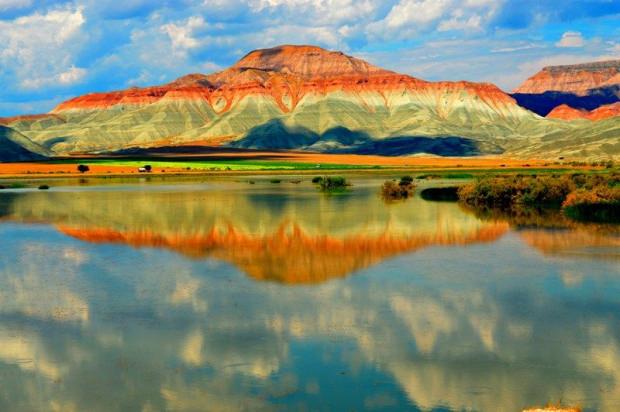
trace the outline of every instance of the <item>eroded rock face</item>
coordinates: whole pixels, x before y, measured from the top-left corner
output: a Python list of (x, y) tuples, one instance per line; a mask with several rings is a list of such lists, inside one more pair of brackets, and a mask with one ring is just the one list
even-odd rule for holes
[(513, 92), (517, 93), (542, 93), (550, 91), (556, 91), (573, 93), (579, 95), (583, 95), (587, 94), (589, 90), (612, 85), (620, 84), (620, 60), (606, 61), (573, 65), (553, 66), (546, 67), (528, 79)]
[[(225, 113), (248, 96), (261, 96), (273, 101), (284, 114), (294, 110), (302, 99), (310, 94), (323, 96), (335, 92), (344, 92), (355, 98), (364, 93), (380, 93), (379, 98), (386, 100), (385, 92), (408, 90), (428, 94), (439, 103), (442, 93), (453, 94), (458, 98), (458, 93), (466, 93), (487, 102), (497, 110), (502, 105), (514, 106), (514, 100), (492, 84), (465, 82), (429, 82), (376, 67), (362, 60), (338, 52), (330, 51), (314, 46), (280, 46), (275, 48), (252, 51), (230, 68), (210, 75), (190, 74), (163, 86), (130, 89), (105, 93), (95, 93), (77, 97), (62, 103), (52, 111), (57, 114), (73, 111), (110, 108), (116, 106), (134, 106), (147, 105), (168, 100), (193, 100), (205, 102), (219, 114)], [(366, 103), (359, 97), (358, 102), (362, 107)]]
[(552, 110), (547, 116), (548, 118), (566, 120), (586, 119), (595, 121), (598, 120), (608, 119), (613, 117), (620, 116), (620, 103), (605, 105), (591, 111), (577, 109), (566, 105), (561, 105)]

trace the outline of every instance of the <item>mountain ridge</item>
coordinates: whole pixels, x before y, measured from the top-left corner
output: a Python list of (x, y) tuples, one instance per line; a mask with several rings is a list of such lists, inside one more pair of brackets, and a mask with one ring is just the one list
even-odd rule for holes
[[(515, 99), (491, 83), (457, 82), (431, 82), (380, 68), (341, 52), (327, 50), (314, 46), (285, 45), (250, 52), (229, 68), (210, 74), (191, 73), (163, 85), (82, 95), (61, 103), (47, 115), (25, 116), (2, 121), (34, 142), (56, 154), (107, 152), (155, 145), (178, 145), (199, 141), (209, 145), (270, 149), (278, 145), (274, 142), (285, 142), (285, 148), (350, 153), (384, 150), (395, 155), (414, 154), (431, 147), (441, 155), (454, 152), (455, 147), (465, 148), (462, 155), (503, 154), (518, 156), (536, 149), (548, 135), (556, 135), (568, 150), (564, 156), (607, 158), (620, 152), (614, 145), (606, 145), (614, 136), (615, 122), (595, 127), (583, 135), (581, 142), (594, 142), (585, 151), (564, 138), (581, 126), (553, 119), (545, 119), (519, 105)], [(455, 138), (448, 145), (428, 144), (433, 139)], [(365, 136), (355, 141), (354, 136)]]

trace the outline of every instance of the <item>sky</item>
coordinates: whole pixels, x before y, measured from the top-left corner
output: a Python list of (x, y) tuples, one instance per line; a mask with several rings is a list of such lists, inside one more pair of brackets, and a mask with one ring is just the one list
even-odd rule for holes
[(491, 82), (508, 92), (544, 66), (620, 58), (620, 0), (253, 0), (0, 0), (0, 116), (47, 112), (63, 100), (86, 93), (162, 84), (188, 73), (210, 73), (229, 66), (251, 50), (285, 44), (313, 44), (359, 57), (379, 66), (428, 80), (465, 80)]

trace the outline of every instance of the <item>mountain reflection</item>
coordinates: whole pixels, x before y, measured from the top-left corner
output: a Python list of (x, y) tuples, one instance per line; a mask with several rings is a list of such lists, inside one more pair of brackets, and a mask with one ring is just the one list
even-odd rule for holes
[(484, 222), (461, 212), (456, 204), (434, 204), (418, 199), (405, 203), (387, 206), (379, 199), (374, 189), (361, 189), (360, 193), (342, 198), (326, 198), (314, 192), (302, 192), (296, 196), (259, 190), (247, 193), (214, 190), (161, 192), (116, 192), (112, 191), (84, 192), (31, 193), (12, 196), (4, 205), (6, 219), (14, 221), (52, 223), (63, 233), (83, 241), (98, 243), (120, 243), (138, 247), (154, 247), (170, 249), (193, 258), (218, 258), (234, 264), (255, 279), (292, 283), (314, 283), (345, 276), (396, 255), (435, 245), (455, 245), (495, 241), (508, 230), (505, 222)]

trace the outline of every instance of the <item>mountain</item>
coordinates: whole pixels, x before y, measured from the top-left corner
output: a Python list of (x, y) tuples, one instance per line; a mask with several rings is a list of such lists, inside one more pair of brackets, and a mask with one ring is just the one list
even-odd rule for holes
[(31, 141), (26, 137), (10, 128), (0, 125), (0, 162), (11, 161), (17, 161), (40, 160), (44, 159), (46, 154), (49, 154), (49, 152)]
[(582, 96), (587, 94), (590, 90), (598, 88), (620, 84), (620, 60), (605, 61), (572, 65), (549, 66), (544, 68), (539, 72), (529, 78), (520, 86), (513, 91), (516, 93), (528, 93), (526, 94), (543, 93), (549, 91), (567, 92)]
[(512, 95), (520, 105), (542, 116), (546, 116), (555, 108), (562, 105), (566, 105), (576, 109), (593, 110), (601, 106), (615, 103), (620, 101), (620, 60), (612, 60), (610, 61), (596, 62), (573, 65), (553, 66), (546, 67), (525, 81), (522, 85), (515, 89)]
[(576, 109), (565, 104), (555, 107), (547, 116), (547, 118), (552, 118), (566, 120), (586, 119), (589, 120), (600, 120), (620, 116), (620, 102), (601, 106), (591, 111), (580, 109)]
[[(134, 147), (151, 147), (195, 144), (260, 149), (299, 149), (325, 152), (372, 153), (390, 155), (405, 155), (424, 153), (455, 156), (489, 154), (517, 155), (530, 146), (532, 141), (542, 141), (552, 132), (560, 140), (573, 134), (581, 125), (541, 117), (522, 107), (511, 97), (492, 84), (465, 82), (430, 82), (377, 67), (351, 56), (313, 46), (289, 46), (252, 51), (228, 69), (212, 74), (191, 74), (164, 85), (85, 95), (61, 103), (49, 114), (5, 119), (4, 123), (56, 154), (115, 152)], [(597, 142), (588, 152), (589, 158), (608, 158), (620, 152), (613, 144), (620, 125), (612, 123), (612, 133), (588, 129), (583, 138)], [(581, 156), (581, 148), (575, 148), (571, 153)]]

